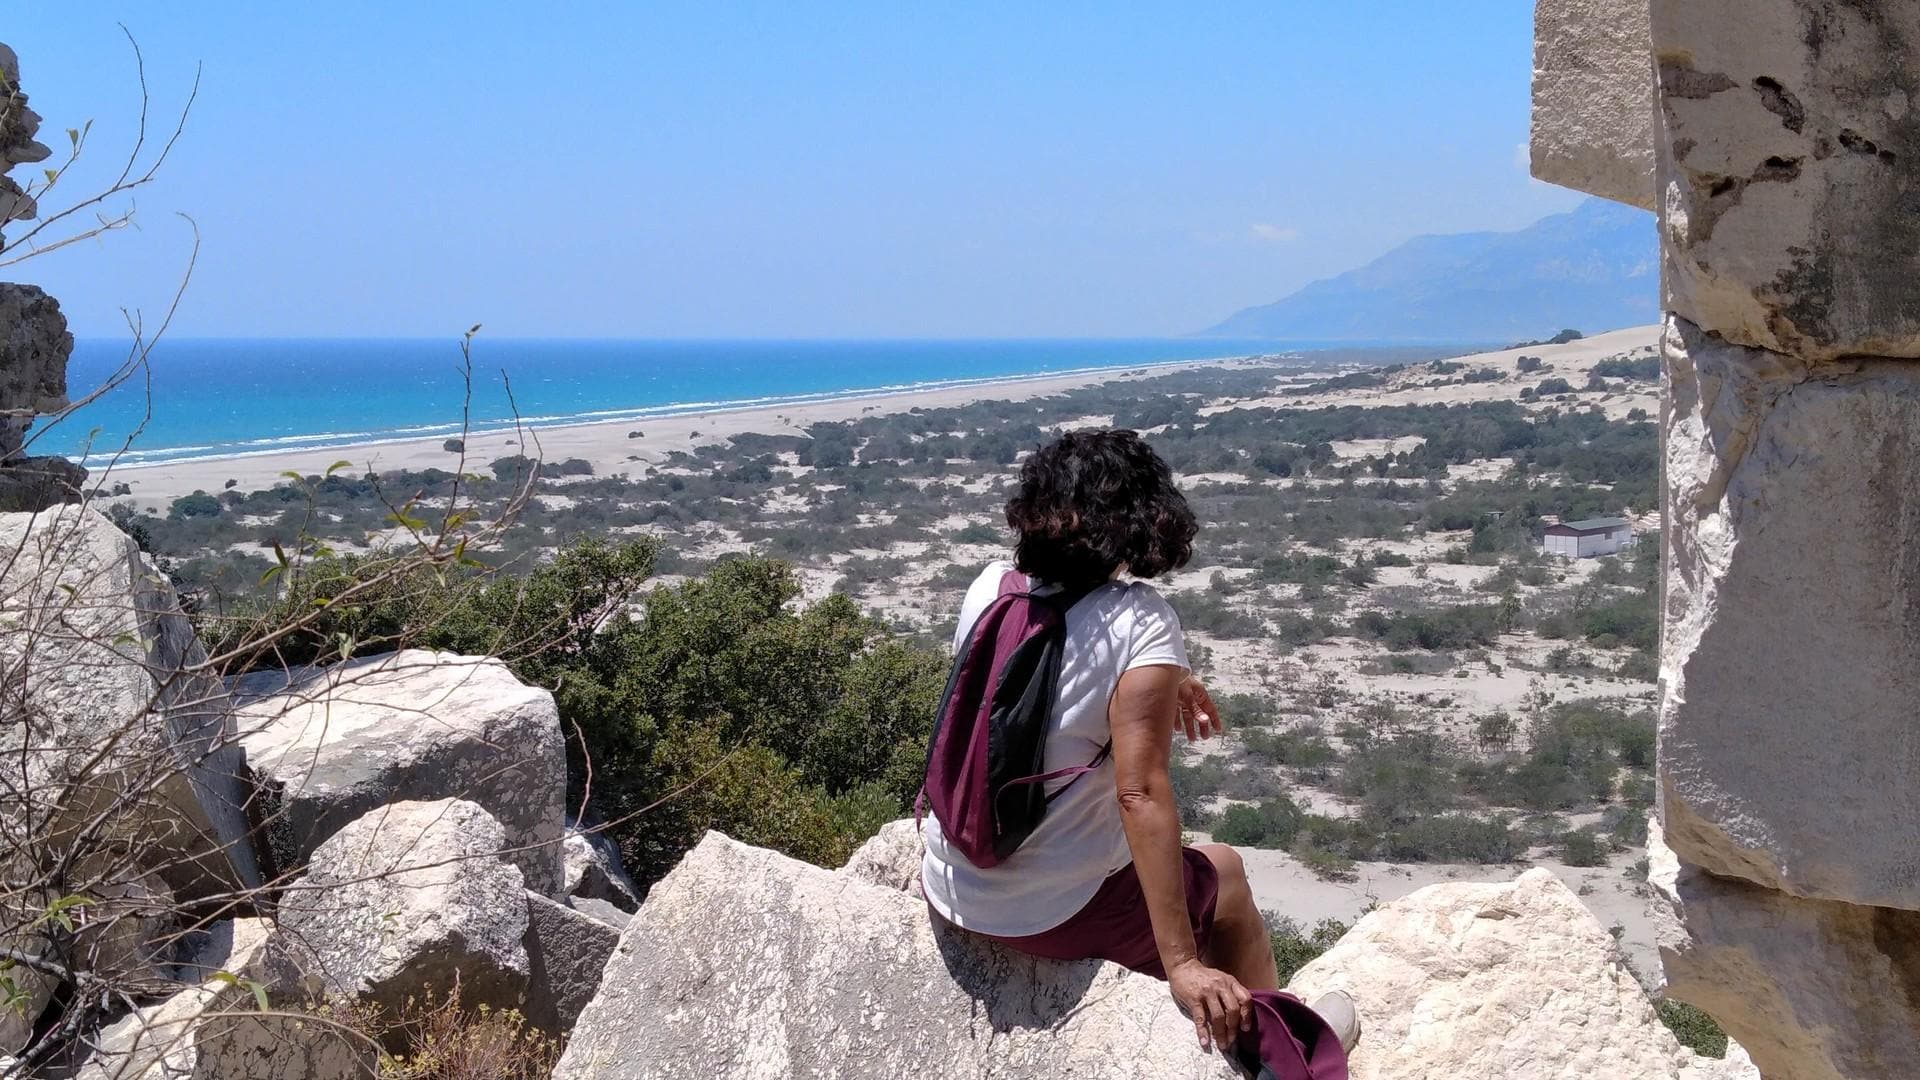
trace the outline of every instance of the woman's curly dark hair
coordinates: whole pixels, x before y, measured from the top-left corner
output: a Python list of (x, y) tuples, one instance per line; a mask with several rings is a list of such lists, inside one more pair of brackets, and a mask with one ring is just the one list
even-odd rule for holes
[(1198, 524), (1184, 497), (1175, 486), (1169, 466), (1135, 432), (1127, 430), (1087, 430), (1068, 433), (1029, 456), (1021, 469), (1018, 492), (1006, 504), (1006, 522), (1017, 534), (1016, 567), (1034, 580), (1084, 588), (1104, 582), (1122, 565), (1143, 579), (1178, 569), (1189, 560)]

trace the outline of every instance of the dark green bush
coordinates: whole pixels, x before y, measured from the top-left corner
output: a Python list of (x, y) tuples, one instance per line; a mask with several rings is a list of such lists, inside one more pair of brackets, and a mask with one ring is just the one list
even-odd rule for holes
[(185, 520), (216, 517), (222, 513), (222, 505), (219, 498), (197, 489), (189, 495), (180, 497), (174, 500), (169, 507), (168, 518), (175, 520)]
[(1266, 799), (1255, 805), (1235, 804), (1222, 811), (1210, 831), (1216, 841), (1236, 846), (1275, 849), (1284, 849), (1292, 843), (1300, 828), (1303, 817), (1302, 809), (1289, 798), (1281, 796)]
[(1526, 845), (1505, 818), (1482, 819), (1466, 814), (1454, 813), (1419, 819), (1386, 834), (1383, 857), (1389, 861), (1497, 864), (1513, 861), (1525, 852)]
[[(386, 582), (379, 561), (328, 560), (297, 576), (262, 624), (304, 616), (311, 621), (269, 653), (237, 657), (235, 667), (311, 662), (386, 651), (400, 644), (501, 656), (523, 680), (552, 689), (567, 733), (573, 796), (584, 794), (590, 769), (592, 800), (637, 881), (649, 886), (710, 828), (825, 865), (837, 865), (884, 820), (904, 814), (920, 780), (928, 723), (947, 668), (941, 654), (893, 639), (842, 595), (797, 608), (800, 589), (789, 566), (757, 557), (722, 560), (704, 578), (642, 592), (657, 550), (651, 540), (614, 545), (583, 540), (525, 576), (442, 580), (433, 569)], [(215, 654), (246, 636), (246, 626), (227, 621), (207, 628)]]
[(1662, 998), (1656, 1004), (1658, 1013), (1662, 1021), (1673, 1033), (1680, 1043), (1703, 1057), (1724, 1059), (1728, 1045), (1728, 1036), (1711, 1016), (1697, 1007), (1672, 999)]
[(1310, 929), (1303, 928), (1295, 919), (1264, 910), (1262, 914), (1267, 925), (1276, 962), (1280, 984), (1284, 986), (1302, 967), (1328, 950), (1352, 927), (1332, 917), (1321, 920)]
[(1576, 830), (1566, 834), (1562, 841), (1559, 854), (1562, 862), (1571, 867), (1594, 867), (1604, 865), (1607, 857), (1606, 847), (1592, 831)]

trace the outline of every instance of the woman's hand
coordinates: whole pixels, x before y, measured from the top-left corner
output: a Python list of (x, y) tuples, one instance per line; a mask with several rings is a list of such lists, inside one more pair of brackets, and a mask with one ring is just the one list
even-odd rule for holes
[(1173, 995), (1193, 1022), (1201, 1047), (1208, 1050), (1217, 1045), (1224, 1049), (1232, 1044), (1238, 1033), (1250, 1029), (1252, 1022), (1251, 996), (1242, 984), (1230, 975), (1193, 959), (1180, 964), (1168, 972), (1168, 981)]
[(1225, 727), (1218, 710), (1203, 683), (1195, 676), (1189, 674), (1180, 684), (1178, 690), (1179, 712), (1178, 721), (1190, 742), (1202, 740), (1224, 732)]

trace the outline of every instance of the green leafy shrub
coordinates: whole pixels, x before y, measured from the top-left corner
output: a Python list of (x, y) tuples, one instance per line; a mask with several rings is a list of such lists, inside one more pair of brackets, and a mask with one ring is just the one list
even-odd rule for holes
[(1351, 928), (1349, 924), (1331, 917), (1321, 920), (1308, 930), (1295, 920), (1270, 911), (1262, 911), (1269, 932), (1280, 984), (1284, 986), (1302, 967), (1327, 951)]
[(1703, 1057), (1724, 1059), (1728, 1045), (1728, 1036), (1711, 1016), (1697, 1007), (1669, 998), (1662, 998), (1656, 1004), (1658, 1014), (1663, 1023), (1671, 1030), (1680, 1043)]
[[(295, 578), (261, 618), (297, 624), (272, 651), (235, 659), (235, 669), (255, 664), (308, 663), (387, 651), (401, 644), (502, 657), (522, 680), (553, 690), (568, 740), (572, 795), (589, 793), (635, 878), (643, 887), (665, 874), (708, 828), (829, 866), (842, 862), (879, 822), (905, 813), (919, 782), (927, 730), (948, 663), (940, 653), (894, 638), (839, 594), (799, 608), (800, 585), (787, 564), (758, 558), (722, 559), (702, 578), (645, 591), (658, 546), (648, 539), (616, 545), (584, 539), (520, 578), (423, 569), (398, 580), (385, 579), (379, 560), (322, 560)], [(213, 652), (246, 636), (247, 627), (225, 622), (208, 627)], [(892, 801), (884, 817), (875, 804), (881, 794)]]
[(218, 497), (209, 494), (201, 490), (197, 490), (190, 494), (177, 498), (170, 504), (168, 515), (169, 519), (182, 521), (197, 518), (207, 518), (218, 517), (222, 512), (222, 505)]
[(1300, 807), (1285, 795), (1263, 800), (1256, 805), (1238, 804), (1227, 807), (1219, 816), (1211, 831), (1215, 840), (1229, 845), (1282, 850), (1292, 843), (1299, 830), (1303, 817)]
[(1467, 814), (1454, 813), (1419, 819), (1392, 831), (1383, 838), (1383, 856), (1390, 861), (1495, 864), (1511, 862), (1525, 852), (1525, 844), (1503, 816), (1485, 820)]
[(1571, 867), (1593, 867), (1605, 865), (1607, 855), (1606, 848), (1595, 833), (1585, 830), (1575, 830), (1566, 834), (1561, 844), (1559, 853), (1562, 862)]

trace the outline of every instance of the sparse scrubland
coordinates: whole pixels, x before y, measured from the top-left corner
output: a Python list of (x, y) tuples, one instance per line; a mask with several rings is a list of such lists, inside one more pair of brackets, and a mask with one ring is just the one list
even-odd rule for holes
[[(1342, 881), (1367, 864), (1555, 864), (1607, 868), (1627, 891), (1651, 800), (1656, 445), (1646, 353), (1637, 349), (1584, 365), (1463, 359), (1380, 366), (1270, 363), (1201, 368), (1031, 400), (914, 409), (691, 445), (623, 469), (514, 455), (456, 471), (332, 472), (253, 491), (194, 492), (162, 508), (122, 500), (111, 513), (172, 575), (210, 641), (242, 640), (245, 627), (342, 593), (377, 572), (383, 548), (413, 529), (439, 527), (418, 507), (458, 503), (479, 516), (502, 509), (537, 469), (532, 495), (486, 565), (436, 567), (331, 611), (257, 664), (379, 652), (404, 625), (421, 645), (505, 657), (521, 678), (554, 690), (571, 740), (573, 797), (606, 821), (642, 887), (659, 878), (708, 827), (828, 865), (909, 806), (959, 595), (984, 563), (1006, 551), (997, 509), (1019, 456), (1060, 429), (1095, 424), (1137, 427), (1175, 468), (1204, 525), (1191, 566), (1159, 584), (1182, 615), (1196, 664), (1221, 697), (1233, 737), (1184, 754), (1175, 775), (1188, 828), (1243, 847), (1281, 852), (1305, 873)], [(1640, 522), (1641, 542), (1622, 556), (1572, 563), (1542, 555), (1538, 537), (1546, 521), (1614, 514)], [(1271, 883), (1261, 901), (1288, 917), (1286, 889)], [(472, 580), (473, 588), (436, 588), (445, 574)]]

